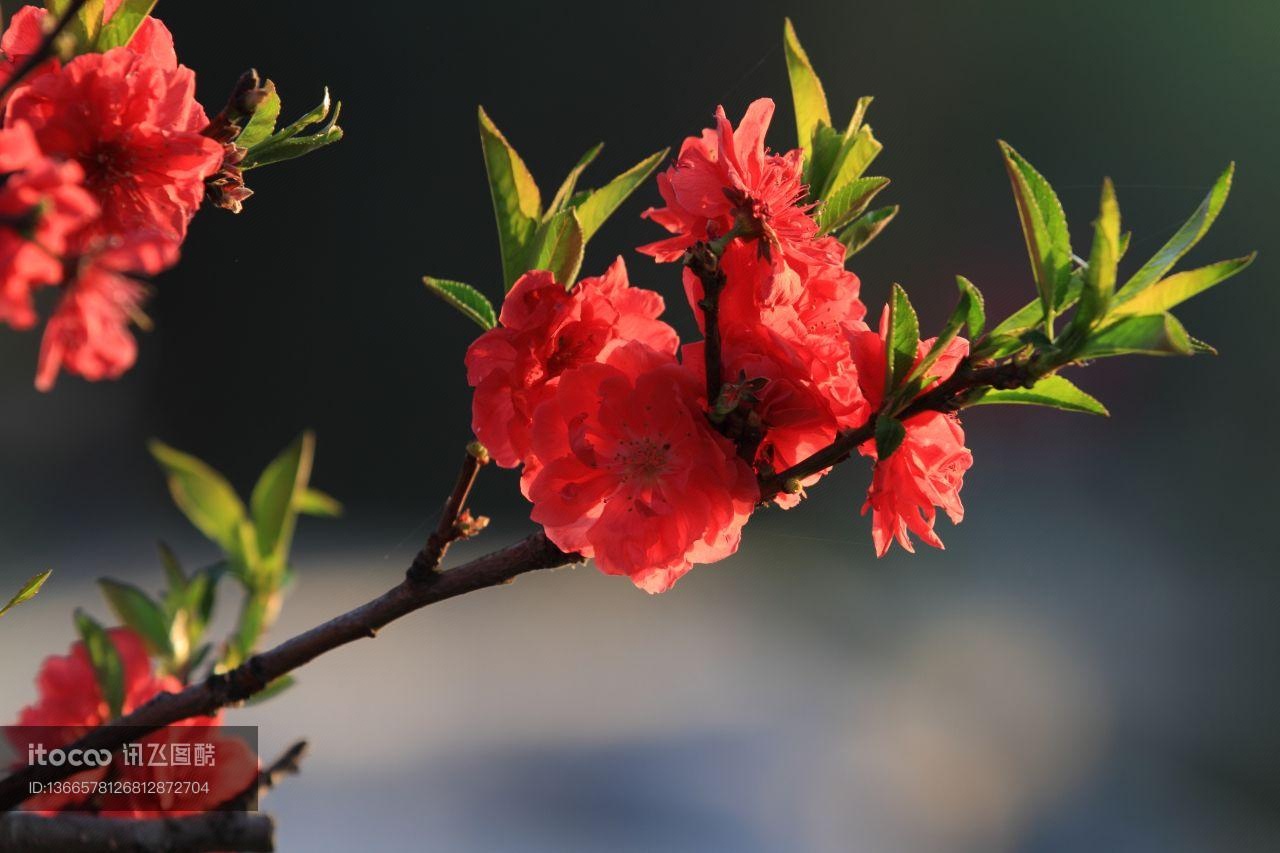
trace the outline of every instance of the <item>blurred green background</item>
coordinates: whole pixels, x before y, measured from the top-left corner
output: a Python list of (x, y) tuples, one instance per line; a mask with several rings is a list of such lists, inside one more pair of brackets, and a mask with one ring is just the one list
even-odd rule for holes
[[(38, 338), (0, 330), (0, 578), (7, 589), (41, 567), (56, 571), (46, 591), (0, 624), (0, 704), (10, 716), (35, 695), (29, 681), (44, 654), (66, 651), (74, 604), (107, 616), (91, 580), (103, 573), (158, 587), (154, 539), (168, 539), (192, 565), (215, 555), (172, 507), (143, 443), (153, 435), (211, 461), (247, 491), (260, 467), (304, 427), (320, 435), (315, 484), (346, 501), (344, 521), (303, 523), (295, 550), (299, 582), (274, 637), (281, 638), (392, 584), (421, 543), (469, 437), (469, 396), (460, 359), (474, 328), (422, 290), (423, 273), (467, 280), (498, 297), (500, 267), (474, 122), (482, 102), (549, 192), (587, 146), (604, 139), (597, 182), (707, 125), (718, 102), (735, 118), (758, 95), (779, 101), (773, 146), (793, 142), (781, 36), (783, 14), (791, 15), (841, 122), (859, 94), (877, 95), (869, 117), (886, 149), (871, 171), (895, 180), (882, 197), (904, 212), (855, 265), (873, 313), (896, 280), (906, 285), (927, 327), (943, 322), (960, 272), (983, 288), (992, 315), (1019, 307), (1033, 291), (995, 138), (1008, 139), (1056, 184), (1082, 248), (1104, 174), (1115, 180), (1135, 268), (1188, 216), (1227, 161), (1239, 163), (1232, 199), (1189, 265), (1262, 250), (1250, 271), (1180, 310), (1191, 333), (1220, 347), (1219, 358), (1108, 361), (1074, 377), (1111, 407), (1111, 420), (1020, 408), (975, 410), (964, 421), (977, 461), (966, 482), (966, 523), (941, 531), (949, 550), (875, 559), (860, 508), (868, 471), (857, 461), (829, 477), (799, 511), (758, 515), (737, 558), (692, 572), (672, 593), (653, 599), (588, 567), (539, 576), (429, 610), (305, 669), (295, 690), (231, 719), (261, 726), (265, 750), (307, 734), (315, 748), (304, 774), (271, 796), (283, 850), (614, 851), (1260, 851), (1280, 848), (1280, 628), (1272, 540), (1277, 476), (1273, 256), (1280, 114), (1280, 6), (1264, 3), (754, 3), (372, 4), (165, 1), (158, 6), (213, 113), (240, 71), (255, 65), (279, 84), (289, 116), (309, 108), (327, 83), (344, 102), (345, 142), (309, 159), (250, 174), (255, 195), (240, 217), (206, 209), (194, 224), (180, 266), (159, 278), (138, 367), (120, 382), (90, 385), (64, 377), (50, 396), (31, 389)], [(633, 252), (660, 232), (637, 215), (658, 198), (647, 186), (593, 240), (583, 272), (594, 275), (620, 252), (636, 282), (665, 293), (673, 323), (691, 329), (676, 273)], [(513, 473), (485, 471), (473, 504), (496, 522), (471, 552), (509, 541), (530, 529)]]

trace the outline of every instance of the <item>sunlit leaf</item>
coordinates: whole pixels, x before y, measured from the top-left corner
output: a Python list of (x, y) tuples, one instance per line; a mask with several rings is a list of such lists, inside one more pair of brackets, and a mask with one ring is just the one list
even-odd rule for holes
[(152, 600), (145, 592), (133, 585), (109, 578), (100, 578), (98, 582), (109, 605), (122, 624), (132, 629), (141, 636), (150, 653), (164, 659), (172, 658), (174, 650), (171, 642), (169, 620), (160, 605)]
[(1134, 292), (1132, 296), (1122, 301), (1118, 300), (1112, 311), (1113, 315), (1138, 315), (1164, 312), (1238, 273), (1250, 265), (1256, 257), (1256, 252), (1243, 257), (1220, 262), (1196, 269), (1176, 273), (1142, 290)]
[(248, 149), (253, 148), (267, 139), (274, 133), (281, 110), (282, 104), (274, 83), (268, 79), (264, 85), (267, 95), (257, 106), (235, 141), (236, 145)]
[(116, 47), (128, 45), (137, 30), (156, 5), (156, 0), (123, 0), (109, 20), (105, 22), (97, 38), (97, 51), (105, 52)]
[(857, 219), (839, 235), (839, 240), (846, 248), (846, 257), (852, 257), (861, 251), (877, 237), (899, 213), (899, 205), (892, 206), (869, 211)]
[(1011, 183), (1033, 271), (1033, 276), (1044, 307), (1044, 315), (1050, 323), (1056, 308), (1056, 297), (1070, 272), (1071, 256), (1070, 239), (1064, 211), (1051, 186), (1025, 159), (1006, 143), (1001, 140), (1000, 147)]
[(240, 524), (246, 517), (246, 510), (242, 502), (225, 478), (201, 460), (177, 450), (157, 440), (152, 440), (148, 445), (152, 454), (165, 470), (170, 491), (175, 503), (197, 529), (219, 545), (227, 554), (238, 554), (240, 546)]
[(796, 120), (797, 134), (797, 143), (804, 151), (807, 159), (812, 155), (814, 130), (818, 125), (832, 125), (826, 97), (820, 80), (800, 43), (791, 20), (787, 17), (784, 24), (784, 49)]
[(604, 143), (598, 143), (587, 151), (570, 171), (549, 205), (547, 211), (548, 216), (561, 211), (574, 196), (577, 184), (583, 172), (597, 157), (603, 148)]
[(901, 285), (894, 283), (891, 295), (888, 328), (885, 344), (886, 368), (885, 395), (895, 390), (911, 371), (916, 360), (919, 344), (919, 327), (917, 315)]
[(853, 180), (836, 190), (819, 207), (816, 218), (820, 234), (838, 230), (863, 213), (875, 196), (889, 184), (889, 179), (881, 177), (866, 177)]
[(27, 601), (34, 597), (40, 590), (52, 573), (52, 570), (47, 570), (33, 576), (26, 581), (13, 596), (0, 610), (0, 617), (14, 607)]
[(527, 265), (528, 269), (549, 270), (555, 277), (556, 281), (569, 288), (575, 281), (582, 262), (585, 243), (584, 232), (576, 209), (569, 209), (557, 214), (541, 226), (531, 246)]
[(118, 650), (105, 629), (82, 609), (77, 608), (74, 613), (74, 623), (83, 642), (101, 694), (107, 705), (111, 719), (118, 718), (121, 714), (125, 693), (123, 664)]
[(971, 340), (975, 340), (982, 334), (985, 324), (985, 301), (980, 291), (973, 283), (963, 276), (957, 276), (957, 284), (960, 290), (968, 294), (967, 306), (968, 310), (965, 320)]
[(664, 149), (646, 158), (602, 187), (589, 193), (583, 201), (575, 207), (584, 242), (591, 239), (601, 226), (636, 189), (647, 180), (657, 167), (667, 157), (668, 150)]
[(1192, 355), (1196, 350), (1182, 325), (1173, 315), (1166, 313), (1152, 315), (1128, 316), (1093, 333), (1083, 347), (1076, 355), (1081, 359), (1087, 359), (1129, 354), (1162, 355)]
[(343, 515), (343, 505), (336, 499), (324, 492), (311, 488), (307, 488), (298, 496), (296, 508), (299, 513), (317, 517), (337, 517)]
[(485, 296), (476, 289), (465, 283), (425, 276), (423, 280), (429, 291), (454, 307), (486, 331), (497, 325), (497, 315), (494, 308)]
[(1041, 378), (1030, 388), (1006, 389), (988, 389), (970, 401), (967, 405), (1013, 404), (1045, 406), (1062, 410), (1108, 416), (1109, 412), (1098, 400), (1080, 389), (1064, 377), (1054, 375)]
[(257, 543), (263, 556), (280, 562), (290, 546), (296, 521), (296, 498), (306, 487), (310, 477), (314, 456), (315, 437), (313, 433), (305, 431), (266, 467), (256, 483), (251, 496), (250, 507), (256, 531)]
[(540, 192), (524, 162), (481, 107), (478, 114), (482, 146), (498, 230), (504, 277), (504, 287), (509, 290), (517, 278), (530, 268), (525, 264), (528, 245), (535, 235), (542, 212)]

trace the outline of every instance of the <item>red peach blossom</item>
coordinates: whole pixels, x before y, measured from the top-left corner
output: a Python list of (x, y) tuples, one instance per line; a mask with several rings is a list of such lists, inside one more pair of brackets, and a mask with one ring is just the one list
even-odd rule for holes
[[(12, 17), (0, 40), (0, 84), (7, 82), (12, 76), (37, 50), (45, 34), (44, 24), (47, 13), (45, 9), (38, 6), (27, 5), (20, 8)], [(56, 64), (56, 59), (31, 72), (33, 76)]]
[(75, 276), (67, 283), (61, 300), (45, 327), (37, 368), (36, 387), (43, 392), (51, 389), (61, 369), (92, 381), (117, 378), (130, 368), (136, 359), (137, 345), (129, 329), (130, 323), (140, 318), (145, 287), (128, 274), (155, 274), (177, 261), (177, 246), (166, 236), (137, 236), (127, 241), (107, 241), (80, 258)]
[(28, 125), (18, 124), (0, 131), (0, 320), (17, 329), (31, 328), (36, 318), (32, 298), (32, 291), (41, 286), (56, 284), (63, 276), (62, 254), (67, 250), (69, 236), (98, 215), (98, 205), (79, 184), (83, 172), (75, 163), (58, 163), (42, 156)]
[(626, 575), (639, 587), (653, 594), (667, 590), (696, 563), (715, 562), (737, 551), (741, 530), (759, 496), (754, 473), (737, 455), (733, 444), (712, 429), (704, 413), (702, 384), (668, 354), (634, 342), (615, 350), (605, 363), (585, 363), (563, 374), (552, 395), (536, 409), (531, 428), (533, 464), (526, 467), (522, 487), (534, 505), (532, 517), (559, 548), (593, 558), (604, 573)]
[[(878, 556), (883, 556), (895, 539), (907, 551), (914, 552), (908, 533), (913, 532), (932, 547), (943, 548), (943, 543), (934, 531), (937, 507), (944, 510), (954, 525), (963, 520), (964, 510), (960, 497), (964, 473), (972, 466), (972, 454), (964, 445), (964, 434), (957, 415), (926, 411), (903, 420), (906, 437), (888, 459), (876, 461), (872, 480), (862, 512), (872, 511), (873, 540)], [(876, 409), (883, 401), (885, 372), (884, 347), (885, 320), (879, 332), (869, 331), (851, 334), (850, 343), (857, 363), (863, 393)], [(928, 372), (937, 382), (948, 379), (968, 352), (968, 341), (955, 338)], [(869, 440), (858, 448), (861, 455), (877, 459), (875, 440)], [(917, 357), (923, 357), (935, 341), (921, 341)]]
[(663, 309), (663, 299), (655, 292), (630, 286), (624, 262), (619, 257), (602, 276), (583, 279), (568, 292), (548, 271), (534, 271), (522, 276), (508, 293), (500, 313), (500, 325), (480, 336), (469, 348), (466, 357), (469, 383), (476, 389), (473, 402), (473, 430), (498, 464), (509, 468), (520, 464), (529, 451), (529, 424), (537, 405), (551, 394), (562, 373), (576, 366), (605, 358), (615, 349), (633, 339), (672, 356), (679, 342), (673, 329), (657, 319)]
[(101, 220), (83, 234), (85, 241), (106, 235), (127, 235), (135, 231), (160, 231), (179, 241), (184, 237), (188, 223), (204, 196), (204, 180), (222, 164), (222, 146), (199, 132), (209, 124), (203, 110), (194, 97), (194, 73), (175, 63), (166, 33), (157, 24), (143, 45), (148, 52), (138, 54), (132, 46), (78, 56), (54, 73), (44, 74), (18, 89), (8, 101), (6, 122), (29, 121), (45, 154), (77, 161), (85, 170), (85, 185), (104, 208)]

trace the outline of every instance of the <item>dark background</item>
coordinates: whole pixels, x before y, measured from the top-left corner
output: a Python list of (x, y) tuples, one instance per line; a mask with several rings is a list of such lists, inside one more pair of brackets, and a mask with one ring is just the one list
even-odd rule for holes
[[(805, 849), (1274, 849), (1280, 841), (1280, 751), (1274, 556), (1276, 290), (1270, 282), (1276, 227), (1280, 7), (1262, 3), (733, 3), (397, 4), (190, 2), (158, 5), (212, 114), (241, 70), (254, 65), (278, 83), (289, 119), (313, 105), (326, 83), (343, 103), (344, 142), (309, 158), (250, 173), (254, 196), (240, 217), (205, 209), (193, 224), (180, 266), (158, 278), (138, 366), (119, 382), (92, 385), (66, 376), (48, 396), (32, 390), (38, 336), (0, 329), (0, 577), (8, 587), (45, 565), (56, 569), (50, 603), (12, 618), (50, 625), (50, 652), (70, 641), (67, 605), (95, 600), (88, 579), (108, 571), (152, 584), (151, 541), (160, 535), (205, 554), (169, 503), (144, 444), (153, 435), (207, 459), (247, 491), (264, 462), (304, 427), (320, 435), (315, 482), (347, 503), (344, 522), (306, 525), (298, 541), (300, 572), (341, 553), (356, 567), (377, 563), (376, 590), (413, 551), (469, 437), (469, 395), (460, 358), (475, 328), (423, 291), (423, 273), (470, 281), (496, 300), (501, 289), (496, 238), (475, 131), (475, 105), (481, 102), (528, 163), (546, 198), (587, 146), (608, 143), (585, 181), (592, 186), (705, 126), (718, 102), (736, 119), (751, 99), (767, 94), (779, 102), (771, 144), (785, 150), (794, 138), (780, 34), (783, 14), (791, 14), (841, 124), (859, 94), (877, 95), (869, 117), (886, 149), (871, 170), (895, 181), (881, 198), (904, 207), (898, 219), (854, 265), (873, 314), (895, 280), (907, 286), (927, 328), (942, 323), (960, 272), (983, 288), (990, 314), (1003, 316), (1033, 295), (996, 139), (1007, 139), (1056, 184), (1084, 253), (1102, 176), (1116, 181), (1134, 270), (1189, 215), (1228, 160), (1239, 164), (1230, 203), (1188, 262), (1193, 266), (1261, 249), (1260, 261), (1234, 281), (1179, 309), (1191, 333), (1220, 347), (1220, 358), (1111, 360), (1075, 377), (1111, 407), (1111, 420), (1017, 408), (976, 410), (965, 421), (977, 461), (963, 492), (971, 515), (961, 528), (941, 530), (950, 550), (874, 561), (865, 520), (857, 516), (867, 473), (856, 464), (830, 477), (801, 511), (763, 513), (747, 531), (743, 556), (691, 575), (672, 594), (651, 602), (612, 580), (582, 596), (661, 637), (684, 607), (709, 618), (730, 605), (754, 614), (750, 629), (850, 663), (848, 689), (863, 699), (878, 688), (862, 665), (898, 672), (892, 648), (935, 625), (959, 601), (1017, 623), (974, 663), (925, 667), (982, 698), (969, 709), (1001, 742), (1009, 674), (1000, 655), (1049, 630), (1068, 667), (1089, 672), (1088, 737), (1032, 727), (1031, 744), (1002, 744), (1012, 756), (1055, 742), (1066, 756), (1087, 740), (1095, 756), (1050, 798), (988, 813), (963, 797), (995, 760), (965, 753), (953, 785), (933, 768), (942, 747), (890, 753), (941, 789), (941, 801), (908, 799), (903, 824), (877, 831), (799, 809), (754, 832), (733, 809), (675, 817), (656, 800), (633, 825), (577, 790), (506, 822), (497, 842), (462, 820), (440, 849), (543, 849), (529, 821), (585, 828), (547, 841), (552, 848), (701, 849)], [(623, 753), (568, 754), (538, 729), (518, 756), (459, 757), (477, 782), (474, 815), (499, 779), (557, 777), (635, 807), (633, 790), (718, 788), (745, 754), (712, 725), (710, 758), (672, 733)], [(636, 282), (665, 293), (673, 323), (690, 329), (674, 267), (658, 267), (632, 250), (660, 233), (637, 214), (658, 199), (648, 184), (592, 240), (583, 273), (595, 274), (621, 252)], [(510, 473), (485, 473), (475, 504), (497, 519), (493, 541), (520, 533), (528, 518)], [(533, 702), (553, 672), (586, 703), (597, 695), (552, 658), (524, 694), (496, 679), (490, 687), (516, 703)], [(790, 684), (792, 709), (826, 708), (830, 670)], [(606, 632), (587, 662), (614, 672), (639, 651)], [(836, 792), (876, 789), (883, 776), (854, 758)], [(960, 814), (983, 830), (911, 834), (933, 814)], [(481, 641), (492, 612), (479, 605), (452, 642)], [(736, 662), (757, 691), (781, 689), (750, 655)], [(1036, 697), (1078, 698), (1064, 675), (1031, 691)], [(37, 658), (5, 642), (5, 656), (24, 679)], [(384, 846), (423, 830), (409, 808)], [(316, 617), (360, 600), (338, 586)], [(753, 765), (768, 804), (782, 779)], [(363, 670), (388, 665), (368, 650), (347, 660)], [(1016, 764), (1001, 784), (1019, 790), (1031, 772)], [(497, 676), (467, 669), (443, 690)], [(556, 631), (586, 630), (567, 607)], [(9, 707), (29, 700), (26, 682), (13, 684)], [(304, 776), (294, 820), (308, 821)], [(647, 684), (659, 694), (671, 686), (659, 670)], [(1024, 671), (1044, 675), (1046, 663), (1032, 654)], [(503, 597), (511, 608), (539, 579)]]

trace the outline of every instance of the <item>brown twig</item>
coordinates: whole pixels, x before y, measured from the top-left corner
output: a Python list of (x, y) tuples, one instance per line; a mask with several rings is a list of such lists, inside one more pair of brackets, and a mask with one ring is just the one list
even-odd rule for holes
[(703, 297), (699, 303), (704, 315), (704, 356), (708, 405), (713, 409), (717, 406), (721, 393), (723, 381), (722, 350), (719, 323), (719, 301), (726, 277), (720, 266), (719, 257), (712, 245), (706, 242), (698, 242), (685, 253), (684, 264), (699, 278), (703, 289)]
[(256, 806), (264, 795), (275, 787), (286, 777), (296, 775), (300, 772), (300, 764), (308, 749), (307, 740), (299, 740), (292, 745), (274, 761), (260, 771), (254, 781), (241, 793), (219, 806), (219, 810), (230, 811), (242, 811)]
[(437, 571), (449, 547), (454, 541), (474, 535), (489, 524), (486, 517), (471, 518), (466, 505), (480, 468), (489, 461), (488, 451), (477, 442), (469, 446), (453, 489), (446, 502), (437, 526), (406, 572), (408, 579), (420, 580)]
[[(389, 591), (366, 603), (260, 653), (225, 674), (216, 674), (177, 693), (162, 693), (110, 726), (93, 729), (67, 748), (116, 750), (126, 740), (140, 736), (138, 728), (150, 731), (190, 717), (208, 715), (252, 696), (273, 680), (296, 669), (327, 652), (354, 641), (374, 636), (381, 627), (425, 606), (481, 589), (506, 583), (523, 573), (581, 562), (582, 557), (561, 551), (540, 532), (498, 551), (482, 556), (450, 571), (429, 573), (421, 579), (407, 578)], [(50, 782), (67, 777), (74, 768), (68, 766), (30, 765), (0, 780), (0, 810), (12, 809), (26, 799), (31, 781)]]
[(269, 853), (274, 850), (274, 823), (269, 815), (245, 812), (216, 811), (192, 816), (148, 819), (107, 818), (89, 814), (62, 814), (55, 817), (19, 812), (0, 815), (0, 850), (28, 853), (99, 853), (106, 851), (149, 853), (205, 853), (209, 851), (245, 851), (249, 853)]
[[(984, 388), (1012, 388), (1026, 386), (1035, 380), (1025, 364), (1013, 362), (975, 366), (965, 359), (950, 378), (917, 397), (896, 415), (900, 421), (926, 411), (954, 412), (964, 407), (970, 400), (974, 391)], [(861, 444), (874, 437), (876, 420), (881, 412), (875, 412), (861, 427), (843, 432), (830, 444), (785, 470), (762, 477), (759, 482), (761, 501), (767, 501), (786, 489), (789, 481), (803, 480), (848, 458)]]
[(44, 36), (37, 48), (14, 72), (0, 87), (0, 103), (32, 71), (52, 56), (57, 39), (85, 5), (88, 0), (73, 0), (51, 30)]

